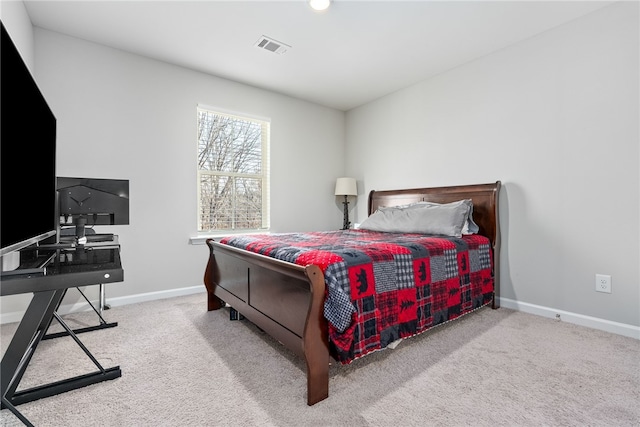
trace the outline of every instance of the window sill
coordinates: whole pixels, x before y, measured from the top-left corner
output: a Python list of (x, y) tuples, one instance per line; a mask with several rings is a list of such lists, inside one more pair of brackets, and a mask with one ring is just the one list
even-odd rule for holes
[(251, 234), (270, 234), (270, 231), (257, 231), (253, 230), (255, 231), (227, 233), (213, 234), (191, 236), (189, 239), (189, 243), (192, 245), (202, 245), (206, 244), (206, 240), (211, 238), (212, 239), (220, 238), (225, 237), (242, 235)]
[(192, 245), (203, 245), (205, 244), (207, 239), (212, 238), (218, 237), (219, 236), (209, 235), (205, 236), (200, 236), (190, 237), (188, 242)]

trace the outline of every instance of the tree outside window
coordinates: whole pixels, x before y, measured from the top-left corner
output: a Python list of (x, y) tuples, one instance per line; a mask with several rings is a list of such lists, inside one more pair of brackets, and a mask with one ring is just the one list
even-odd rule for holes
[(198, 231), (226, 231), (263, 230), (269, 228), (269, 202), (268, 159), (269, 121), (261, 120), (222, 113), (203, 108), (198, 108)]

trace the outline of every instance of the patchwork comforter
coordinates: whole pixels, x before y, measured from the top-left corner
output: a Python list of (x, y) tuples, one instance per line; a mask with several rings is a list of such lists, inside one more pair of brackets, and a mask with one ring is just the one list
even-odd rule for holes
[(221, 243), (304, 266), (312, 264), (319, 265), (324, 274), (327, 292), (324, 307), (324, 315), (328, 321), (330, 340), (334, 357), (344, 365), (373, 351), (382, 349), (399, 339), (419, 334), (434, 326), (460, 316), (491, 302), (493, 291), (493, 262), (489, 239), (479, 235), (464, 235), (460, 238), (415, 234), (403, 234), (357, 230), (342, 230), (325, 232), (287, 233), (233, 236), (222, 239)]

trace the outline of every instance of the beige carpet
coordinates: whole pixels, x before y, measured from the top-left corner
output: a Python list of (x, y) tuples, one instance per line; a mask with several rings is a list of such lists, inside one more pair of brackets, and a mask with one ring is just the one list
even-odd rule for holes
[[(640, 341), (506, 309), (483, 309), (400, 344), (395, 350), (378, 351), (347, 366), (333, 365), (330, 370), (330, 398), (310, 408), (306, 404), (305, 364), (246, 321), (228, 321), (228, 309), (207, 313), (205, 294), (189, 296), (117, 307), (105, 312), (106, 320), (118, 322), (118, 327), (78, 335), (105, 368), (120, 365), (123, 377), (18, 406), (19, 410), (37, 426), (430, 426), (640, 426)], [(42, 341), (23, 379), (20, 389), (96, 370), (69, 337)], [(97, 317), (88, 312), (64, 317), (74, 328), (95, 324)], [(3, 354), (17, 325), (0, 326)], [(20, 422), (6, 409), (0, 413), (2, 426), (20, 426)]]

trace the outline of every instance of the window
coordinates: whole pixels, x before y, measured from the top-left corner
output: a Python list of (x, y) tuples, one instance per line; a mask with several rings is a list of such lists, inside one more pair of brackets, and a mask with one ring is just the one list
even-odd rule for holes
[(200, 107), (197, 111), (198, 125), (198, 232), (217, 231), (263, 230), (269, 228), (269, 164), (268, 160), (270, 123), (266, 121), (219, 112)]

